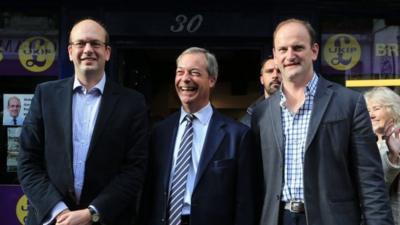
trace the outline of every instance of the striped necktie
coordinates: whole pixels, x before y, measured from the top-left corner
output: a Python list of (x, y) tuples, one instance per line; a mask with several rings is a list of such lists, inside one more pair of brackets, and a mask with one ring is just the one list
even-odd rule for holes
[(186, 187), (187, 177), (189, 170), (191, 159), (193, 132), (192, 122), (194, 118), (195, 118), (193, 114), (187, 114), (185, 118), (187, 122), (184, 133), (181, 140), (177, 157), (175, 169), (174, 170), (172, 183), (170, 191), (169, 206), (169, 225), (179, 225), (181, 221), (180, 220), (183, 203), (184, 196)]

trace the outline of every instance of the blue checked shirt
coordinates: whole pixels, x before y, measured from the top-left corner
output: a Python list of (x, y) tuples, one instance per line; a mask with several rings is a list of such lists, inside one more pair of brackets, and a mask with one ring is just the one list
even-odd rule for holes
[(286, 97), (281, 90), (281, 99), (280, 103), (284, 140), (285, 155), (284, 170), (284, 181), (282, 201), (286, 202), (293, 201), (299, 201), (304, 202), (303, 171), (305, 147), (310, 119), (313, 106), (313, 102), (318, 80), (318, 76), (314, 73), (313, 78), (310, 80), (305, 89), (305, 100), (303, 104), (296, 113), (290, 112), (286, 105)]

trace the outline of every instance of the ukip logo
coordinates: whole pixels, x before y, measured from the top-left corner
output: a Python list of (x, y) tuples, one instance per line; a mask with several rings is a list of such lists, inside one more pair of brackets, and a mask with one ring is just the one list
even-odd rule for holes
[(328, 65), (337, 70), (343, 71), (348, 70), (352, 68), (360, 61), (361, 55), (361, 49), (360, 45), (356, 39), (352, 35), (344, 34), (337, 34), (330, 37), (326, 42), (323, 51), (324, 60), (326, 61)]
[(20, 46), (18, 52), (19, 59), (22, 66), (29, 71), (34, 72), (42, 72), (50, 68), (54, 61), (55, 60), (56, 52), (54, 44), (49, 40), (43, 37), (31, 37), (24, 41)]
[(23, 225), (25, 224), (27, 216), (28, 210), (28, 200), (26, 195), (23, 195), (18, 201), (16, 207), (16, 214), (19, 222)]

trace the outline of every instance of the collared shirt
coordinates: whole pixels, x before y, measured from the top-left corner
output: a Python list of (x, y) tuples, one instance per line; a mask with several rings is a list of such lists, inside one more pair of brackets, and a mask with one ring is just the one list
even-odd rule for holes
[[(24, 118), (20, 116), (19, 116), (15, 118), (14, 118), (10, 116), (3, 124), (4, 125), (10, 125), (21, 126), (23, 124)], [(14, 119), (15, 121), (16, 124), (14, 124)]]
[(75, 194), (78, 201), (79, 201), (84, 182), (85, 172), (85, 165), (94, 127), (99, 109), (99, 107), (106, 79), (104, 74), (102, 78), (92, 89), (88, 90), (80, 83), (76, 76), (75, 77), (73, 87), (72, 115), (73, 127), (72, 135), (73, 151), (73, 162), (74, 182)]
[(281, 96), (281, 101), (280, 101), (282, 124), (284, 140), (285, 155), (284, 170), (284, 184), (282, 196), (282, 201), (288, 202), (289, 201), (304, 201), (303, 172), (305, 148), (310, 118), (313, 106), (313, 102), (316, 91), (318, 79), (318, 76), (314, 73), (313, 78), (308, 83), (304, 91), (305, 96), (305, 100), (303, 104), (299, 109), (298, 112), (291, 112), (286, 106), (286, 98), (282, 91), (280, 92)]
[[(72, 115), (73, 131), (73, 161), (74, 185), (75, 193), (78, 201), (79, 201), (84, 181), (85, 166), (87, 154), (99, 108), (102, 93), (103, 93), (106, 80), (105, 73), (101, 79), (91, 90), (85, 90), (75, 75), (73, 89)], [(43, 224), (47, 225), (51, 224), (59, 213), (68, 208), (64, 202), (60, 201), (53, 208), (50, 214)], [(97, 210), (93, 205), (92, 207), (97, 211)]]
[[(209, 103), (200, 110), (194, 114), (195, 118), (192, 123), (193, 129), (193, 138), (192, 153), (191, 162), (188, 174), (185, 193), (184, 198), (184, 205), (181, 213), (185, 215), (190, 213), (191, 198), (193, 190), (198, 168), (199, 163), (205, 140), (209, 124), (213, 111), (210, 103)], [(173, 166), (171, 171), (170, 182), (170, 188), (172, 181), (173, 177), (172, 175), (174, 171), (180, 143), (187, 123), (184, 119), (187, 114), (181, 107), (181, 113), (179, 121), (179, 125), (174, 149), (173, 160)]]

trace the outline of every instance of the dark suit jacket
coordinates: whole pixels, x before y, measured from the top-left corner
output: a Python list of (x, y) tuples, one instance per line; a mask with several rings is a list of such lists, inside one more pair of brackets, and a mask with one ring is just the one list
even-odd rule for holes
[[(380, 225), (393, 224), (391, 211), (389, 207), (388, 195), (385, 186), (380, 158), (365, 102), (362, 94), (350, 90), (319, 77), (312, 113), (308, 130), (304, 160), (304, 194), (307, 220), (309, 225), (359, 225), (362, 216), (366, 225)], [(266, 192), (262, 214), (261, 224), (274, 225), (278, 224), (279, 207), (283, 185), (284, 155), (284, 142), (281, 119), (280, 96), (278, 92), (257, 106), (253, 115), (252, 128), (255, 132), (262, 149), (263, 168)]]
[(19, 157), (18, 174), (21, 185), (30, 202), (27, 225), (42, 224), (57, 202), (64, 201), (71, 210), (85, 208), (90, 204), (97, 208), (104, 222), (108, 224), (129, 224), (134, 214), (135, 201), (142, 188), (147, 160), (147, 115), (143, 96), (132, 90), (128, 90), (107, 80), (105, 86), (87, 157), (84, 184), (79, 204), (75, 199), (72, 160), (72, 94), (73, 78), (40, 84), (36, 89), (29, 113), (25, 119), (21, 135), (21, 149)]
[(246, 113), (241, 119), (240, 117), (240, 122), (250, 127), (251, 125), (251, 120), (253, 112), (255, 108), (258, 104), (264, 100), (265, 100), (265, 95), (263, 95), (261, 96), (247, 108)]
[[(194, 188), (191, 200), (191, 213), (190, 217), (191, 225), (252, 225), (257, 223), (257, 191), (256, 180), (258, 178), (257, 161), (261, 159), (254, 154), (258, 153), (252, 144), (253, 139), (249, 129), (244, 125), (222, 115), (214, 109), (207, 133), (200, 160)], [(144, 201), (146, 205), (145, 224), (150, 225), (165, 225), (168, 221), (168, 190), (172, 160), (180, 114), (178, 112), (156, 125), (152, 133), (151, 144), (149, 182), (145, 189), (147, 193)]]

